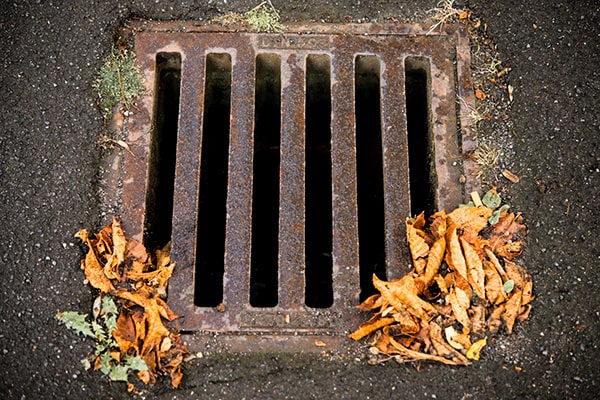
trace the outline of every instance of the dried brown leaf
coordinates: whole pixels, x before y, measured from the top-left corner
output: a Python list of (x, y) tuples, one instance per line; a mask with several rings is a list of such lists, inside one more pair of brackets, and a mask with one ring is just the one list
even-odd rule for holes
[(430, 322), (429, 327), (429, 336), (431, 343), (437, 355), (448, 361), (445, 364), (460, 365), (470, 365), (470, 362), (459, 352), (451, 346), (443, 339), (442, 334), (442, 330), (440, 326), (434, 322)]
[(150, 384), (151, 382), (151, 376), (149, 371), (147, 370), (140, 370), (142, 371), (138, 371), (137, 374), (138, 378), (144, 383), (146, 384)]
[(502, 316), (505, 311), (505, 307), (504, 304), (502, 304), (494, 308), (487, 321), (488, 329), (491, 333), (496, 333), (499, 329), (502, 324), (501, 316)]
[(115, 290), (113, 285), (109, 279), (104, 274), (103, 268), (98, 259), (94, 249), (94, 245), (90, 240), (86, 230), (80, 230), (75, 236), (85, 242), (88, 247), (88, 251), (84, 260), (81, 261), (81, 266), (84, 271), (87, 280), (91, 286), (99, 290), (103, 293), (110, 293)]
[(519, 176), (518, 176), (509, 170), (508, 169), (504, 169), (502, 172), (502, 174), (505, 178), (514, 183), (518, 183), (520, 180)]
[(407, 238), (413, 262), (413, 265), (418, 274), (423, 274), (426, 264), (426, 258), (429, 253), (429, 247), (425, 239), (425, 233), (421, 230), (415, 227), (413, 222), (408, 218), (406, 222)]
[(368, 321), (360, 325), (358, 329), (350, 334), (349, 337), (354, 340), (357, 341), (368, 335), (373, 332), (383, 327), (391, 324), (395, 322), (394, 318), (389, 317), (387, 318), (380, 318), (379, 315), (376, 315)]
[(470, 331), (471, 327), (470, 320), (467, 311), (469, 304), (469, 300), (464, 291), (459, 288), (453, 288), (447, 298), (447, 303), (449, 303), (452, 307), (453, 314), (457, 321), (458, 321), (462, 324), (464, 328)]
[(180, 384), (183, 377), (183, 373), (181, 372), (181, 368), (173, 368), (170, 373), (171, 379), (171, 383), (173, 387), (177, 388)]
[[(523, 321), (528, 317), (531, 307), (528, 303), (533, 299), (531, 275), (521, 266), (511, 261), (522, 249), (526, 229), (519, 217), (502, 211), (498, 224), (489, 225), (488, 220), (495, 209), (483, 206), (458, 208), (447, 215), (442, 211), (431, 216), (426, 229), (424, 213), (406, 222), (407, 236), (415, 271), (401, 278), (386, 282), (373, 275), (373, 284), (380, 294), (371, 296), (358, 307), (363, 310), (378, 310), (374, 317), (349, 336), (357, 340), (375, 332), (373, 354), (383, 354), (402, 362), (433, 360), (454, 365), (466, 365), (471, 362), (461, 352), (469, 354), (471, 359), (478, 359), (480, 350), (486, 340), (472, 341), (485, 335), (487, 331), (494, 333), (504, 324), (508, 333), (512, 332), (516, 320)], [(456, 321), (462, 325), (462, 332), (456, 332)], [(440, 295), (447, 304), (439, 304)], [(445, 339), (441, 334), (445, 326)]]
[(424, 227), (426, 222), (424, 212), (421, 212), (420, 214), (415, 217), (413, 222), (411, 222), (411, 223), (415, 229), (419, 230), (423, 230)]
[(507, 259), (513, 259), (522, 253), (524, 246), (523, 240), (527, 233), (527, 228), (522, 222), (522, 216), (519, 214), (507, 213), (506, 210), (497, 223), (491, 226), (481, 234), (488, 240), (493, 251), (497, 255)]
[(127, 247), (127, 239), (126, 239), (119, 219), (113, 216), (112, 227), (113, 253), (117, 260), (118, 265), (122, 264), (125, 259), (125, 254)]
[(471, 347), (471, 342), (469, 333), (461, 333), (457, 331), (453, 326), (449, 326), (444, 329), (444, 333), (447, 341), (449, 345), (458, 350), (463, 350), (465, 351)]
[(500, 304), (506, 300), (505, 292), (504, 294), (502, 280), (495, 267), (490, 261), (484, 260), (483, 265), (485, 277), (485, 291), (487, 300), (494, 304)]
[(381, 308), (383, 304), (383, 299), (380, 294), (373, 294), (363, 301), (360, 305), (356, 306), (357, 309), (366, 310), (366, 311), (371, 310), (378, 308)]
[(467, 267), (467, 276), (469, 284), (475, 292), (481, 299), (485, 299), (485, 273), (484, 275), (482, 260), (473, 247), (465, 240), (461, 237), (460, 239)]
[(457, 208), (448, 214), (448, 218), (452, 221), (448, 223), (449, 227), (453, 222), (459, 230), (468, 227), (478, 234), (483, 229), (488, 226), (488, 220), (494, 210), (483, 206), (481, 207), (461, 207)]
[(502, 282), (505, 282), (509, 280), (508, 276), (505, 271), (499, 260), (491, 249), (485, 247), (485, 251), (488, 258), (502, 279)]
[(140, 355), (145, 355), (151, 351), (158, 351), (164, 337), (168, 336), (170, 332), (164, 324), (162, 320), (161, 312), (164, 313), (162, 309), (166, 304), (159, 303), (159, 301), (163, 303), (159, 298), (148, 298), (144, 296), (124, 290), (120, 290), (115, 294), (119, 297), (130, 301), (144, 309), (144, 314), (146, 322), (146, 331)]
[(509, 260), (504, 260), (504, 268), (506, 272), (508, 279), (512, 279), (514, 283), (514, 287), (517, 289), (522, 290), (524, 286), (525, 282), (525, 278), (526, 272), (523, 267)]
[(432, 235), (434, 240), (438, 240), (440, 238), (444, 238), (446, 233), (447, 225), (447, 214), (443, 211), (439, 211), (435, 213), (430, 217), (430, 224), (429, 229)]
[(124, 308), (120, 313), (117, 319), (117, 329), (112, 332), (112, 334), (122, 354), (128, 354), (134, 348), (135, 354), (139, 353), (138, 342), (134, 321), (127, 311)]
[(517, 319), (519, 322), (523, 322), (528, 318), (532, 307), (531, 308), (531, 304), (524, 305), (522, 304), (520, 308), (519, 313), (517, 317)]
[(446, 281), (441, 275), (437, 275), (434, 279), (443, 296), (445, 296), (449, 294), (448, 287), (447, 283), (446, 285)]
[(422, 278), (425, 286), (429, 286), (429, 285), (433, 279), (437, 274), (444, 259), (444, 255), (446, 250), (446, 242), (444, 237), (442, 236), (434, 242), (430, 250), (427, 260), (425, 269), (424, 274)]
[(163, 267), (165, 267), (171, 264), (171, 260), (170, 256), (171, 250), (171, 242), (169, 242), (161, 249), (156, 250), (155, 254), (156, 258), (156, 265), (157, 269), (159, 269)]
[(407, 275), (400, 279), (394, 280), (390, 282), (386, 282), (379, 279), (373, 273), (373, 283), (375, 287), (379, 291), (386, 302), (394, 307), (398, 310), (405, 308), (413, 315), (420, 319), (427, 320), (427, 314), (435, 312), (435, 308), (429, 303), (423, 300), (418, 296), (419, 292), (415, 284), (415, 280), (411, 275)]
[(526, 272), (525, 274), (523, 287), (522, 292), (522, 299), (521, 304), (523, 305), (527, 305), (534, 299), (533, 292), (533, 283), (532, 278), (530, 274)]
[(471, 330), (474, 335), (479, 335), (484, 333), (486, 329), (486, 324), (485, 315), (486, 311), (485, 306), (480, 304), (481, 305), (476, 305), (472, 306), (469, 310), (471, 325)]
[(520, 290), (513, 290), (509, 296), (508, 300), (505, 304), (505, 311), (502, 315), (502, 319), (503, 319), (506, 325), (507, 330), (509, 334), (511, 333), (516, 319), (519, 314), (520, 309), (521, 305), (521, 300), (522, 296)]
[(450, 268), (465, 279), (468, 279), (467, 268), (465, 259), (460, 246), (458, 234), (456, 225), (451, 225), (448, 229), (446, 241), (447, 241), (447, 245), (446, 262)]
[(141, 243), (133, 239), (128, 238), (126, 248), (126, 257), (131, 257), (135, 261), (139, 263), (144, 264), (148, 262), (148, 254), (145, 246)]
[(404, 309), (397, 312), (393, 314), (393, 318), (399, 324), (400, 333), (404, 335), (411, 336), (419, 332), (420, 330), (420, 325), (409, 312)]
[[(146, 333), (146, 317), (143, 309), (137, 309), (131, 316), (132, 320), (134, 324), (137, 339), (141, 342), (145, 339)], [(139, 349), (138, 352), (139, 354)]]

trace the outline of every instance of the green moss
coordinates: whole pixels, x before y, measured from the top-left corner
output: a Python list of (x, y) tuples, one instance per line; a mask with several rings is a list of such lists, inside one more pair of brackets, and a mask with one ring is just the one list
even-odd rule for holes
[(261, 32), (282, 32), (285, 30), (285, 26), (280, 23), (280, 18), (279, 14), (270, 1), (266, 1), (244, 14), (244, 18), (248, 24), (253, 30)]
[(120, 49), (113, 45), (100, 70), (94, 86), (98, 93), (100, 106), (106, 118), (111, 117), (112, 109), (117, 103), (122, 102), (125, 109), (129, 109), (133, 101), (140, 96), (144, 92), (143, 77), (136, 64), (136, 57), (135, 53), (124, 48)]

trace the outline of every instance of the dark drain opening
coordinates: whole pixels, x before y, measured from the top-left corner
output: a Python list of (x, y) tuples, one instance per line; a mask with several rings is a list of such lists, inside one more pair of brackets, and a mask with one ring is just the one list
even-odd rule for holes
[(195, 286), (195, 304), (199, 306), (212, 307), (216, 306), (223, 301), (223, 284), (225, 241), (227, 185), (229, 142), (231, 92), (231, 56), (227, 53), (211, 53), (206, 56), (204, 101), (199, 196)]
[(355, 105), (356, 127), (357, 183), (358, 222), (361, 301), (375, 292), (372, 282), (372, 273), (383, 279), (386, 278), (385, 235), (383, 172), (382, 139), (381, 89), (380, 76), (381, 67), (379, 59), (375, 56), (366, 55), (358, 55), (355, 60)]
[(171, 240), (173, 203), (174, 177), (175, 171), (181, 73), (181, 55), (177, 53), (156, 53), (156, 65), (155, 102), (153, 106), (153, 127), (150, 140), (150, 144), (148, 168), (148, 182), (146, 196), (146, 210), (144, 218), (144, 232), (143, 243), (150, 248), (163, 247)]
[(333, 303), (332, 272), (332, 202), (331, 191), (332, 187), (331, 142), (331, 70), (329, 55), (309, 55), (306, 60), (306, 87), (305, 132), (306, 136), (305, 205), (306, 236), (305, 243), (306, 260), (305, 273), (305, 303), (308, 307), (323, 308), (330, 307)]
[(429, 59), (421, 57), (406, 57), (405, 62), (405, 86), (408, 142), (409, 152), (410, 189), (411, 197), (411, 213), (415, 215), (423, 211), (429, 216), (436, 210), (436, 176), (434, 147), (431, 120), (431, 81)]
[(256, 58), (255, 87), (254, 145), (252, 212), (252, 232), (250, 286), (250, 305), (254, 307), (275, 307), (278, 301), (278, 257), (279, 203), (281, 92), (281, 57), (277, 54), (259, 54)]

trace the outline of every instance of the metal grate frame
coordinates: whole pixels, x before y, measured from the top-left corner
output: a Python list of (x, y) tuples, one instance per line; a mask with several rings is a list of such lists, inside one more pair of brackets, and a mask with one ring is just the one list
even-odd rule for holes
[[(150, 141), (152, 122), (156, 53), (180, 53), (182, 62), (172, 227), (172, 257), (178, 264), (169, 286), (169, 304), (182, 317), (177, 323), (181, 331), (194, 333), (187, 338), (193, 350), (217, 344), (227, 349), (248, 351), (269, 349), (302, 350), (323, 350), (314, 343), (321, 339), (330, 349), (366, 317), (354, 308), (359, 302), (359, 285), (355, 121), (353, 98), (354, 82), (354, 59), (356, 55), (376, 55), (381, 63), (381, 105), (385, 208), (385, 241), (388, 278), (399, 277), (408, 271), (404, 220), (410, 213), (410, 196), (404, 89), (404, 58), (423, 57), (429, 60), (431, 71), (431, 103), (437, 184), (437, 207), (450, 208), (464, 201), (467, 194), (478, 185), (472, 174), (474, 166), (464, 155), (476, 147), (476, 137), (470, 126), (468, 108), (474, 105), (470, 66), (470, 51), (466, 29), (462, 26), (447, 26), (445, 31), (428, 34), (421, 25), (377, 24), (316, 25), (291, 26), (285, 34), (262, 34), (237, 31), (221, 26), (184, 22), (132, 21), (129, 25), (140, 67), (145, 76), (147, 91), (128, 120), (129, 142), (133, 155), (125, 153), (123, 183), (123, 221), (125, 228), (141, 241), (143, 235)], [(198, 307), (194, 305), (194, 273), (201, 149), (205, 55), (213, 52), (230, 54), (232, 60), (231, 113), (223, 307)], [(259, 53), (275, 53), (281, 55), (281, 159), (279, 229), (279, 300), (277, 306), (268, 308), (251, 307), (249, 303), (252, 195), (254, 63)], [(304, 99), (304, 57), (316, 54), (329, 55), (331, 62), (331, 99), (332, 210), (333, 304), (326, 308), (312, 308), (304, 306)]]

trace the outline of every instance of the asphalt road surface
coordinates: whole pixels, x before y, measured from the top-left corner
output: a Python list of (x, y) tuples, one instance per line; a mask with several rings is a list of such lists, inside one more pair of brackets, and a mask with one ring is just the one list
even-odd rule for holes
[[(497, 0), (493, 2), (473, 1), (468, 5), (488, 25), (488, 32), (511, 71), (508, 79), (515, 92), (509, 115), (512, 125), (509, 150), (501, 163), (522, 178), (503, 194), (515, 210), (523, 212), (530, 230), (522, 262), (533, 275), (536, 299), (530, 318), (510, 336), (499, 335), (473, 366), (460, 368), (434, 364), (400, 365), (394, 362), (370, 367), (363, 361), (316, 355), (262, 354), (215, 354), (188, 363), (181, 388), (173, 391), (165, 381), (143, 389), (138, 398), (229, 398), (462, 399), (596, 399), (600, 384), (599, 362), (600, 300), (597, 290), (600, 279), (599, 209), (600, 197), (600, 131), (598, 119), (600, 83), (600, 3), (596, 1)], [(249, 1), (84, 1), (5, 1), (0, 8), (0, 36), (2, 68), (0, 74), (0, 397), (7, 399), (132, 398), (122, 383), (110, 383), (100, 372), (85, 371), (80, 360), (91, 351), (90, 341), (76, 336), (53, 318), (58, 310), (89, 310), (94, 297), (77, 265), (85, 250), (72, 235), (82, 228), (97, 228), (106, 222), (98, 189), (98, 173), (102, 154), (96, 142), (104, 129), (92, 84), (113, 39), (115, 30), (130, 16), (158, 19), (206, 19), (231, 11), (246, 11), (257, 4)], [(423, 20), (436, 1), (273, 1), (285, 21), (346, 22), (350, 15), (354, 21)]]

